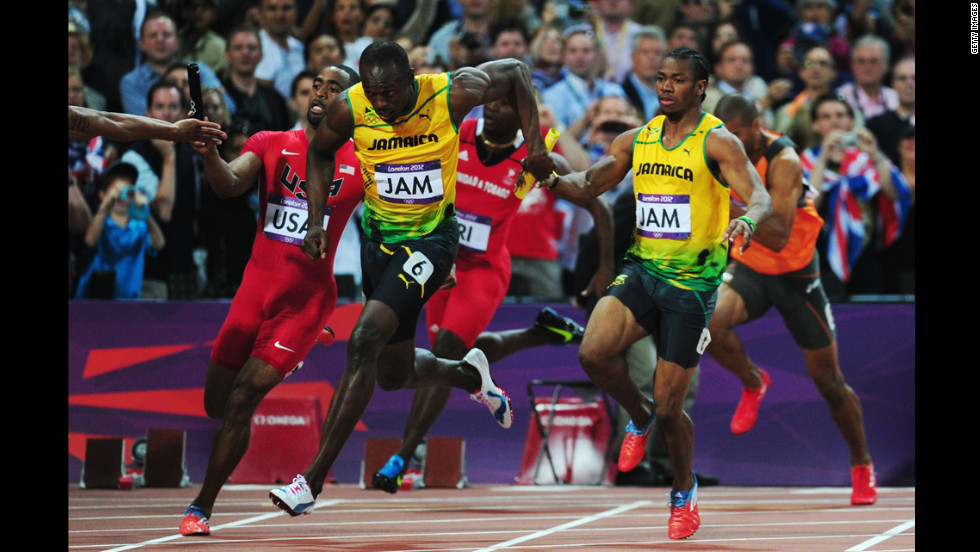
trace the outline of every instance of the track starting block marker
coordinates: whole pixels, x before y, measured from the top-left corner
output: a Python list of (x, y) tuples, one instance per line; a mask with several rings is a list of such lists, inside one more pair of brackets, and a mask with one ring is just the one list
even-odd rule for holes
[(80, 487), (88, 489), (119, 489), (121, 479), (124, 470), (125, 454), (124, 438), (87, 438), (85, 456), (80, 483)]
[[(467, 479), (465, 475), (465, 442), (463, 438), (447, 437), (426, 437), (424, 448), (425, 452), (422, 458), (422, 468), (417, 480), (413, 479), (411, 486), (415, 488), (463, 488), (467, 486)], [(401, 445), (401, 438), (378, 438), (365, 440), (365, 456), (361, 466), (361, 474), (359, 485), (360, 489), (372, 489), (371, 480), (374, 474), (383, 467), (390, 457), (398, 452)], [(405, 477), (414, 476), (413, 470), (409, 469)], [(402, 490), (408, 490), (407, 485), (403, 484)]]
[(186, 431), (177, 429), (156, 429), (148, 429), (146, 448), (146, 456), (144, 474), (144, 486), (149, 487), (183, 487), (189, 484), (187, 473), (185, 456), (186, 446)]
[(252, 418), (249, 447), (242, 459), (229, 478), (229, 483), (242, 484), (289, 484), (296, 475), (304, 472), (312, 462), (318, 452), (323, 419), (319, 399), (313, 396), (291, 397), (273, 397), (263, 399)]

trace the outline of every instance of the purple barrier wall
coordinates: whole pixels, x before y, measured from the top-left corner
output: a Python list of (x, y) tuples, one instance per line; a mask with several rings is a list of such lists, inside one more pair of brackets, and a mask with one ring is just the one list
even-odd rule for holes
[[(187, 469), (192, 484), (203, 481), (212, 434), (219, 423), (206, 417), (200, 404), (210, 347), (227, 312), (228, 302), (69, 302), (69, 483), (80, 481), (85, 435), (139, 438), (150, 428), (174, 428), (187, 430)], [(772, 383), (755, 428), (742, 436), (733, 436), (727, 426), (741, 393), (737, 379), (705, 356), (698, 399), (691, 414), (695, 424), (695, 470), (719, 476), (724, 485), (849, 485), (848, 451), (805, 370), (802, 357), (775, 311), (738, 331), (754, 360), (772, 375)], [(842, 369), (848, 383), (862, 400), (867, 437), (881, 486), (915, 486), (915, 304), (855, 304), (834, 306)], [(429, 435), (463, 437), (466, 442), (466, 473), (471, 484), (512, 483), (518, 474), (530, 413), (526, 386), (531, 379), (587, 379), (576, 360), (576, 348), (548, 346), (520, 353), (493, 366), (494, 379), (510, 394), (515, 407), (515, 422), (510, 430), (500, 429), (483, 407), (473, 402), (462, 392), (454, 393), (444, 414)], [(412, 397), (412, 391), (385, 392), (377, 389), (359, 430), (355, 431), (332, 470), (339, 483), (357, 483), (366, 438), (400, 437)], [(336, 384), (344, 367), (344, 340), (330, 347), (316, 346), (301, 369), (287, 379), (287, 383)], [(519, 328), (531, 324), (542, 305), (507, 305), (500, 308), (490, 330)], [(583, 322), (584, 313), (566, 305), (550, 305), (561, 313)], [(419, 344), (428, 344), (420, 324)]]

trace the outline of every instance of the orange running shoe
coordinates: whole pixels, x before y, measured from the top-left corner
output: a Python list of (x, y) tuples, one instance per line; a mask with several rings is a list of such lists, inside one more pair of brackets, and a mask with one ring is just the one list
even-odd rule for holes
[(737, 435), (742, 434), (750, 430), (756, 424), (758, 409), (761, 401), (769, 389), (770, 383), (770, 378), (767, 372), (759, 368), (763, 382), (762, 385), (756, 389), (752, 389), (747, 387), (743, 387), (742, 397), (733, 417), (730, 426), (732, 433)]
[(631, 418), (625, 429), (625, 434), (619, 455), (618, 468), (619, 472), (626, 472), (631, 470), (637, 466), (642, 460), (645, 454), (647, 439), (655, 422), (655, 416), (652, 412), (650, 419), (641, 431), (637, 429)]
[(187, 510), (185, 517), (180, 525), (179, 530), (180, 534), (184, 536), (208, 536), (210, 532), (208, 517), (197, 507), (192, 505)]
[(852, 487), (851, 505), (867, 505), (874, 504), (877, 498), (876, 481), (876, 477), (874, 472), (873, 463), (872, 464), (851, 466)]
[(697, 497), (698, 483), (695, 475), (693, 488), (689, 491), (672, 490), (669, 494), (670, 515), (668, 525), (668, 535), (670, 539), (684, 539), (693, 535), (700, 526), (700, 518), (698, 510)]

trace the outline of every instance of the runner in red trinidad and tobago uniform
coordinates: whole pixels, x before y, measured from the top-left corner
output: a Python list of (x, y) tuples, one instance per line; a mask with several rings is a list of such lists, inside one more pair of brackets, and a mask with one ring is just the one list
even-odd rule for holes
[[(481, 349), (491, 363), (524, 349), (549, 344), (580, 343), (583, 330), (575, 321), (561, 316), (549, 308), (542, 309), (532, 327), (501, 332), (484, 332), (505, 296), (511, 279), (511, 261), (507, 243), (511, 222), (521, 203), (514, 191), (521, 174), (521, 161), (527, 154), (520, 128), (519, 118), (506, 100), (498, 100), (484, 105), (484, 119), (465, 119), (460, 128), (460, 147), (457, 174), (456, 215), (460, 223), (460, 240), (456, 263), (456, 287), (437, 291), (426, 305), (428, 333), (434, 354), (440, 358), (460, 359), (473, 347)], [(401, 447), (372, 478), (372, 487), (396, 493), (415, 450), (445, 407), (451, 392), (447, 385), (417, 389), (407, 422)], [(604, 237), (606, 249), (598, 252), (602, 261), (587, 291), (599, 294), (613, 278), (611, 210), (606, 199), (595, 199), (583, 205), (593, 214), (601, 244)], [(559, 154), (554, 156), (560, 172), (568, 172), (567, 163)]]
[[(215, 434), (205, 480), (179, 528), (183, 536), (210, 534), (208, 521), (216, 496), (247, 450), (252, 415), (266, 394), (298, 367), (319, 337), (336, 304), (337, 292), (333, 271), (334, 249), (325, 257), (312, 262), (300, 248), (307, 227), (306, 164), (308, 145), (318, 125), (323, 122), (327, 102), (360, 80), (355, 72), (344, 66), (329, 66), (316, 76), (307, 116), (311, 128), (284, 132), (262, 131), (248, 138), (240, 157), (228, 164), (219, 157), (213, 144), (199, 150), (208, 180), (220, 197), (232, 197), (249, 191), (258, 180), (260, 205), (259, 226), (243, 279), (212, 351), (205, 386), (205, 410), (210, 417), (224, 420)], [(363, 186), (352, 141), (339, 151), (324, 222), (331, 243), (337, 243), (353, 210), (363, 199)]]

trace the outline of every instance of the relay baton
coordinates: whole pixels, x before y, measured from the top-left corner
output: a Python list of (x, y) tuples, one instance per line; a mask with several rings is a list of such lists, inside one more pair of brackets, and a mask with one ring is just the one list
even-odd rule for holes
[(187, 68), (188, 79), (190, 94), (190, 111), (193, 117), (203, 121), (204, 118), (200, 71), (198, 64), (194, 63), (188, 63)]
[[(515, 187), (515, 195), (520, 199), (524, 199), (535, 183), (535, 178), (531, 173), (527, 172), (525, 175), (525, 180), (523, 184)], [(545, 138), (545, 144), (548, 152), (551, 152), (560, 135), (560, 131), (555, 128), (551, 128), (548, 132)]]

